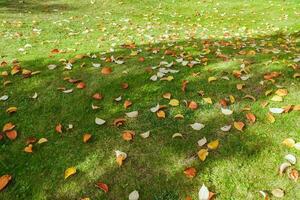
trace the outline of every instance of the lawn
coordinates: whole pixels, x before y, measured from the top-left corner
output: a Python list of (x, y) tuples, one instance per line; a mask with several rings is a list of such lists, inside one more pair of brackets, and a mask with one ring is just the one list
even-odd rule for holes
[[(271, 199), (276, 199), (274, 188), (284, 192), (284, 199), (292, 200), (300, 199), (300, 187), (298, 178), (299, 162), (293, 163), (294, 158), (300, 159), (300, 92), (300, 0), (257, 0), (253, 1), (239, 0), (219, 0), (183, 1), (175, 0), (153, 1), (81, 0), (74, 1), (60, 0), (44, 1), (34, 0), (16, 1), (0, 0), (0, 133), (0, 189), (6, 174), (12, 177), (5, 187), (0, 190), (0, 199), (7, 200), (31, 199), (36, 200), (64, 200), (79, 199), (124, 200), (132, 191), (137, 190), (141, 200), (197, 200), (200, 187), (204, 184), (217, 200), (232, 199), (264, 199), (259, 192), (266, 191)], [(285, 161), (291, 166), (280, 175), (277, 168)], [(3, 130), (10, 122), (14, 125), (13, 131)], [(192, 127), (194, 123), (204, 124), (199, 131)], [(115, 151), (125, 152), (127, 157), (117, 157)], [(69, 177), (64, 177), (68, 167), (71, 171)], [(225, 126), (231, 126), (230, 130), (220, 130)], [(289, 153), (291, 158), (284, 159)]]

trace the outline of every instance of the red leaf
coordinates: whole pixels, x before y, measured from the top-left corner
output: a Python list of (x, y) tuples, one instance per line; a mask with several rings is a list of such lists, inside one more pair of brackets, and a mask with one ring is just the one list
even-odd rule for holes
[(62, 133), (62, 126), (59, 122), (58, 126), (57, 124), (55, 128), (56, 132), (61, 133)]
[(97, 185), (97, 187), (104, 191), (106, 194), (109, 190), (109, 186), (108, 188), (107, 184), (100, 182), (98, 182)]

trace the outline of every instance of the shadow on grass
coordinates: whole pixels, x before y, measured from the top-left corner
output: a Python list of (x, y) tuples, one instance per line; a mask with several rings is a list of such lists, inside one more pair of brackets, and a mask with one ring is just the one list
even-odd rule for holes
[[(295, 40), (300, 34), (284, 35), (278, 34), (253, 38), (239, 38), (178, 41), (149, 45), (138, 45), (132, 49), (120, 49), (108, 54), (93, 53), (97, 58), (90, 56), (75, 60), (72, 71), (63, 70), (64, 65), (57, 61), (62, 58), (73, 61), (75, 54), (59, 54), (51, 58), (43, 58), (27, 61), (21, 61), (21, 67), (33, 70), (41, 70), (42, 74), (26, 79), (17, 76), (5, 78), (1, 81), (11, 80), (13, 84), (7, 87), (1, 86), (1, 91), (9, 93), (14, 97), (11, 101), (1, 104), (1, 111), (13, 103), (19, 107), (19, 111), (12, 116), (0, 115), (1, 124), (12, 121), (16, 123), (21, 134), (16, 142), (1, 141), (3, 149), (7, 152), (1, 159), (5, 166), (1, 172), (14, 174), (14, 181), (1, 195), (5, 198), (24, 195), (33, 199), (76, 199), (87, 196), (93, 199), (126, 199), (128, 194), (135, 189), (139, 190), (143, 199), (166, 199), (166, 195), (171, 195), (173, 199), (196, 193), (201, 183), (205, 182), (213, 190), (214, 186), (209, 177), (209, 170), (224, 162), (230, 162), (237, 157), (243, 165), (250, 164), (270, 142), (266, 136), (256, 133), (255, 128), (267, 122), (258, 122), (253, 125), (248, 124), (242, 108), (250, 106), (253, 112), (261, 109), (260, 103), (268, 98), (264, 95), (265, 91), (277, 88), (271, 81), (264, 81), (263, 85), (259, 84), (265, 74), (274, 71), (280, 72), (281, 76), (275, 79), (277, 83), (287, 87), (293, 80), (293, 75), (300, 67), (286, 67), (299, 53)], [(149, 66), (158, 66), (162, 60), (175, 63), (171, 68), (180, 71), (172, 75), (175, 79), (171, 81), (161, 81), (153, 82), (148, 78), (157, 73), (157, 69), (149, 70)], [(210, 141), (218, 138), (221, 143), (219, 150), (212, 151), (205, 162), (200, 162), (197, 158), (197, 141), (205, 136)], [(165, 92), (172, 92), (172, 97), (182, 101), (179, 107), (166, 109), (167, 119), (161, 120), (148, 110), (157, 104), (168, 105), (168, 100), (161, 98)], [(33, 155), (22, 154), (25, 139), (34, 134), (35, 138), (47, 137), (49, 141), (44, 147), (37, 146)], [(220, 112), (219, 99), (229, 98), (232, 94), (237, 101), (232, 106), (236, 112), (230, 117), (224, 117)], [(142, 139), (137, 136), (132, 142), (126, 142), (121, 139), (121, 131), (130, 129), (140, 133), (150, 129), (153, 135), (148, 139)], [(242, 133), (233, 130), (229, 133), (223, 133), (218, 129), (225, 124), (232, 124), (236, 119), (247, 123), (246, 131)], [(117, 128), (112, 125), (113, 120), (119, 117), (124, 117), (124, 112), (139, 110), (141, 115), (136, 119), (128, 119), (124, 126)], [(60, 136), (53, 132), (53, 127), (58, 123), (71, 123), (75, 126), (74, 131), (64, 133)], [(124, 166), (118, 168), (115, 162), (114, 150), (119, 149), (129, 154)], [(240, 70), (243, 63), (251, 76), (249, 80), (244, 81), (232, 75), (233, 70)], [(78, 166), (79, 173), (68, 180), (62, 180), (63, 170), (72, 165)], [(199, 174), (192, 182), (183, 175), (184, 168), (195, 165)], [(83, 80), (87, 86), (84, 90), (76, 89), (74, 85), (63, 80), (64, 76)], [(91, 63), (100, 63), (104, 66), (110, 66), (113, 70), (112, 74), (106, 76), (100, 74), (99, 68), (93, 68)], [(200, 63), (191, 67), (183, 66), (174, 60), (180, 56), (189, 61), (198, 59)], [(98, 180), (109, 184), (110, 192), (105, 194), (94, 186)], [(200, 108), (194, 112), (184, 106), (183, 100), (196, 101)], [(187, 125), (197, 121), (204, 123), (206, 127), (199, 132), (194, 131)], [(83, 144), (81, 140), (84, 132), (94, 133), (91, 144)], [(213, 105), (206, 104), (197, 92), (201, 90), (205, 91), (205, 97), (211, 97), (214, 101)], [(98, 128), (94, 123), (95, 115), (107, 120), (107, 125)], [(101, 92), (104, 96), (103, 101), (97, 102), (90, 97), (96, 92)], [(56, 90), (59, 87), (74, 88), (74, 93), (64, 94)], [(111, 56), (125, 60), (125, 64), (119, 65), (110, 62)], [(130, 99), (134, 104), (128, 109), (123, 108), (124, 99)], [(186, 93), (180, 91), (184, 79), (189, 81)], [(172, 135), (177, 132), (183, 133), (183, 139), (172, 139)], [(27, 97), (38, 91), (39, 97), (36, 102)], [(254, 102), (244, 99), (245, 95), (252, 95), (258, 100)], [(47, 69), (48, 64), (58, 64), (58, 68), (52, 71)], [(186, 117), (180, 121), (173, 118), (178, 112)], [(114, 102), (114, 97), (123, 96), (122, 104)], [(208, 77), (213, 76), (218, 78), (217, 82), (208, 83)], [(125, 91), (120, 85), (126, 81), (130, 87)], [(99, 105), (101, 110), (91, 110), (92, 103)], [(242, 83), (246, 84), (242, 90), (237, 90), (236, 85)], [(131, 55), (139, 49), (143, 51), (136, 56)], [(139, 61), (141, 57), (145, 58), (144, 62)], [(106, 57), (104, 62), (100, 57)], [(80, 67), (84, 62), (86, 67)], [(227, 76), (230, 80), (222, 79)]]
[(4, 12), (28, 13), (47, 13), (63, 11), (71, 10), (76, 9), (70, 4), (60, 3), (56, 3), (56, 0), (47, 1), (33, 0), (0, 0), (0, 9)]

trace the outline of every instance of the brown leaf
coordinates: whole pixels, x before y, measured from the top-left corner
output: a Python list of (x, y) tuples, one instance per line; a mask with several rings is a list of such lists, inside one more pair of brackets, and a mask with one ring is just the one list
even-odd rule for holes
[(118, 127), (122, 125), (125, 125), (123, 124), (127, 121), (126, 120), (125, 118), (118, 118), (114, 120), (113, 124)]
[(10, 140), (15, 140), (17, 136), (17, 131), (13, 130), (9, 131), (8, 132), (7, 130), (6, 135)]
[(292, 169), (289, 173), (288, 175), (290, 179), (295, 181), (296, 183), (299, 177), (299, 173), (297, 169)]
[(35, 143), (37, 140), (35, 137), (28, 137), (26, 140), (26, 145)]
[(92, 135), (88, 133), (85, 133), (83, 136), (83, 142), (86, 143), (91, 139)]
[(100, 182), (98, 182), (97, 185), (97, 187), (104, 191), (106, 194), (109, 190), (109, 188), (107, 184)]
[(11, 175), (4, 175), (0, 177), (0, 191), (4, 189), (10, 181), (11, 181), (12, 177)]
[(182, 88), (181, 88), (183, 92), (185, 92), (187, 87), (188, 81), (186, 80), (184, 80), (182, 84)]
[(190, 168), (186, 168), (184, 171), (184, 173), (188, 178), (192, 178), (195, 177), (197, 172), (195, 168), (193, 167), (188, 167)]
[(122, 89), (128, 89), (129, 85), (128, 83), (122, 83), (121, 86)]
[(61, 124), (59, 122), (58, 126), (57, 124), (55, 128), (56, 132), (61, 133), (62, 133), (62, 128), (63, 128)]
[(111, 73), (112, 73), (112, 68), (110, 67), (104, 67), (101, 69), (101, 73), (104, 75), (107, 75)]

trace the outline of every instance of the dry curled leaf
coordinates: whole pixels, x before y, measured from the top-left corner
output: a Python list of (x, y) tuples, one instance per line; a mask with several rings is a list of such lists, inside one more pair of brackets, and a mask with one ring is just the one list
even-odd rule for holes
[(247, 112), (246, 117), (249, 121), (250, 123), (254, 123), (256, 120), (256, 116), (252, 113), (248, 113)]
[(205, 161), (205, 160), (208, 155), (208, 150), (206, 149), (200, 149), (197, 154), (198, 154), (198, 156), (201, 161)]
[(188, 178), (192, 178), (195, 177), (197, 172), (195, 168), (193, 167), (188, 167), (190, 168), (186, 168), (184, 171), (184, 173)]
[(32, 153), (33, 152), (32, 147), (33, 149), (33, 145), (31, 144), (30, 144), (24, 148), (24, 151), (27, 153)]
[(234, 126), (237, 130), (242, 131), (243, 131), (243, 129), (245, 125), (243, 122), (237, 121), (239, 122), (234, 122)]
[(192, 110), (196, 110), (198, 108), (198, 104), (194, 101), (190, 101), (192, 102), (189, 102), (188, 107), (189, 108)]
[(132, 105), (132, 102), (130, 100), (126, 100), (124, 103), (124, 108), (126, 109)]
[(127, 130), (122, 133), (122, 137), (125, 141), (129, 141), (133, 139), (135, 135), (135, 132), (133, 131)]
[(57, 124), (55, 128), (56, 132), (61, 133), (62, 133), (62, 128), (63, 128), (61, 124), (59, 124), (61, 123)]
[(17, 131), (16, 130), (13, 130), (5, 132), (6, 136), (11, 140), (15, 140), (17, 136)]
[(158, 118), (165, 118), (165, 116), (166, 116), (164, 111), (162, 110), (160, 110), (156, 113)]
[(209, 143), (207, 145), (208, 148), (214, 150), (218, 148), (219, 144), (219, 140), (218, 139), (213, 141), (212, 141)]
[(101, 69), (101, 73), (104, 75), (107, 75), (111, 73), (112, 73), (112, 68), (110, 67), (104, 67)]
[(6, 123), (3, 128), (3, 130), (2, 128), (3, 132), (9, 131), (15, 128), (15, 125), (11, 122), (7, 123)]
[(118, 118), (114, 120), (113, 124), (117, 127), (121, 126), (125, 124), (126, 120), (125, 118)]

